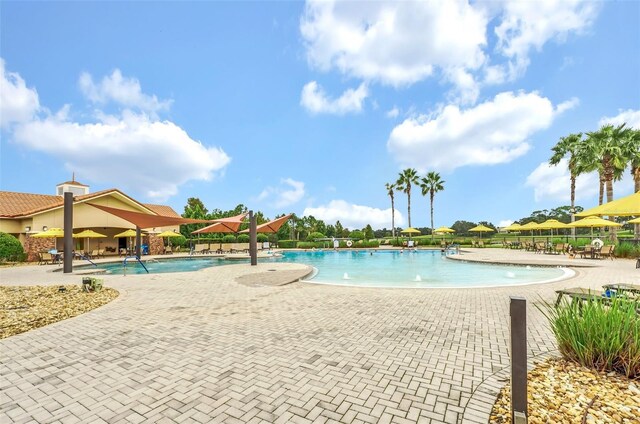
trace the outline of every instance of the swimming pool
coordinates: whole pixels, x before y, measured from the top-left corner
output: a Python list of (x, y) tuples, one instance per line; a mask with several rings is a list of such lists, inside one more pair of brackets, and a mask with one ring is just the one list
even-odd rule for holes
[[(550, 282), (569, 277), (574, 274), (568, 268), (495, 265), (448, 260), (439, 251), (382, 251), (378, 250), (346, 251), (318, 250), (316, 251), (285, 251), (282, 256), (266, 259), (259, 259), (260, 263), (271, 262), (290, 262), (306, 264), (315, 268), (315, 273), (307, 280), (311, 283), (369, 287), (439, 288), (446, 287), (487, 287)], [(143, 261), (151, 273), (186, 272), (231, 263), (221, 258), (197, 258), (192, 257)], [(115, 274), (124, 274), (122, 263), (99, 264), (99, 268)], [(126, 274), (144, 274), (145, 270), (137, 263), (130, 261), (127, 266)]]

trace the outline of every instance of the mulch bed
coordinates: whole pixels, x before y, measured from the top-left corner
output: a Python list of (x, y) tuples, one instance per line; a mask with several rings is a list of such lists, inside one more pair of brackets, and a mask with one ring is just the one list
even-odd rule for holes
[[(640, 423), (640, 381), (628, 379), (616, 373), (600, 373), (563, 359), (553, 358), (537, 365), (528, 375), (528, 401), (529, 423), (565, 423), (569, 424), (602, 423)], [(510, 412), (510, 385), (508, 382), (498, 396), (491, 413), (490, 423), (511, 423)]]
[[(0, 339), (5, 338), (85, 313), (101, 306), (116, 298), (120, 294), (115, 289), (105, 288), (98, 292), (83, 292), (80, 285), (66, 285), (64, 286), (26, 286), (0, 287)], [(60, 287), (64, 287), (64, 291), (59, 291)]]

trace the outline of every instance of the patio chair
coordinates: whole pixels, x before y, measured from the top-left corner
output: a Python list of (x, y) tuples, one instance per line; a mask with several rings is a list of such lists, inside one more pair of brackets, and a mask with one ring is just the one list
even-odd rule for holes
[(173, 253), (172, 248), (171, 246), (166, 246), (164, 249), (164, 254), (171, 254)]
[(106, 250), (102, 249), (99, 249), (98, 252), (98, 257), (104, 258), (105, 256), (104, 251)]
[(484, 242), (481, 240), (480, 239), (477, 243), (477, 247), (482, 248), (486, 247), (485, 246)]
[(88, 256), (93, 259), (94, 258), (98, 258), (99, 256), (99, 250), (95, 249), (97, 250), (92, 250), (91, 254)]
[(558, 243), (555, 245), (554, 252), (557, 254), (564, 254), (566, 250), (565, 244), (563, 243)]
[(615, 257), (614, 253), (615, 247), (615, 245), (607, 245), (602, 247), (598, 255), (599, 258), (610, 258), (612, 261)]
[(53, 263), (53, 257), (51, 253), (47, 252), (39, 252), (38, 255), (39, 262), (37, 263), (40, 265), (44, 265), (48, 264)]
[(569, 288), (567, 289), (556, 290), (557, 295), (558, 293), (557, 299), (555, 304), (556, 308), (560, 303), (563, 297), (566, 296), (570, 298), (572, 303), (578, 301), (601, 300), (609, 300), (609, 297), (603, 297), (604, 292), (585, 288)]

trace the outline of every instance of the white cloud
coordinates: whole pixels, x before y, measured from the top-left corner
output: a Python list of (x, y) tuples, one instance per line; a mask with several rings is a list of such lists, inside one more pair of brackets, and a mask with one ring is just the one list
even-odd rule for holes
[(509, 162), (527, 152), (530, 147), (527, 140), (532, 134), (550, 126), (556, 116), (576, 102), (572, 100), (554, 108), (550, 100), (535, 93), (519, 93), (506, 92), (498, 94), (494, 99), (468, 109), (461, 109), (454, 105), (450, 105), (430, 116), (424, 115), (407, 119), (392, 130), (386, 146), (402, 167), (414, 167), (422, 172), (429, 168), (438, 171), (448, 171), (467, 165), (490, 165)]
[(138, 79), (124, 77), (119, 69), (115, 69), (111, 75), (103, 77), (99, 84), (95, 84), (91, 75), (85, 72), (80, 75), (79, 82), (79, 86), (84, 95), (91, 101), (98, 104), (103, 105), (110, 102), (114, 102), (127, 108), (138, 108), (143, 111), (154, 114), (160, 111), (167, 110), (170, 108), (172, 101), (168, 100), (161, 101), (154, 95), (148, 95), (143, 93)]
[[(570, 178), (567, 159), (562, 159), (560, 163), (556, 166), (552, 166), (545, 162), (542, 163), (527, 177), (525, 185), (534, 189), (534, 197), (536, 202), (547, 200), (552, 200), (565, 202), (569, 205), (570, 197)], [(597, 204), (599, 192), (599, 180), (597, 172), (579, 175), (576, 180), (576, 202), (583, 202), (586, 207), (591, 207)], [(629, 172), (624, 172), (622, 180), (614, 182), (614, 198), (618, 198), (631, 193), (633, 190), (633, 181)]]
[(370, 2), (364, 7), (360, 2), (342, 2), (319, 0), (307, 1), (304, 14), (301, 19), (300, 29), (306, 45), (308, 62), (312, 65), (326, 71), (334, 68), (345, 74), (369, 81), (373, 79), (392, 86), (409, 85), (432, 75), (435, 68), (456, 68), (477, 69), (485, 62), (485, 56), (481, 48), (487, 43), (485, 35), (488, 18), (481, 8), (474, 8), (465, 1), (429, 2)]
[(503, 228), (508, 226), (514, 223), (514, 221), (512, 220), (502, 220), (498, 222), (497, 227), (499, 228)]
[(290, 178), (281, 179), (280, 186), (276, 187), (271, 186), (267, 187), (258, 195), (257, 200), (260, 201), (268, 201), (272, 203), (273, 207), (280, 208), (287, 207), (300, 201), (305, 196), (305, 186), (304, 182), (296, 181)]
[(400, 111), (395, 105), (392, 109), (386, 112), (386, 116), (389, 118), (393, 119), (398, 117), (400, 113)]
[(126, 190), (143, 191), (147, 196), (161, 201), (177, 193), (178, 186), (190, 180), (210, 180), (215, 172), (221, 171), (231, 160), (221, 148), (204, 146), (189, 136), (186, 131), (170, 121), (153, 121), (148, 117), (127, 112), (121, 117), (112, 117), (104, 122), (80, 124), (55, 116), (29, 122), (17, 127), (14, 134), (15, 141), (29, 148), (46, 153), (64, 162), (67, 168), (75, 171), (93, 181), (107, 183)]
[(7, 128), (12, 124), (31, 120), (40, 108), (38, 95), (35, 89), (27, 87), (25, 82), (19, 74), (5, 71), (5, 60), (0, 57), (0, 127)]
[(509, 80), (521, 75), (529, 64), (529, 54), (532, 49), (539, 51), (550, 40), (564, 42), (568, 35), (572, 33), (580, 34), (594, 22), (600, 7), (598, 2), (578, 0), (547, 0), (543, 1), (509, 1), (502, 3), (504, 7), (500, 22), (494, 30), (498, 40), (496, 48), (503, 55), (509, 59), (508, 70)]
[(613, 117), (603, 117), (599, 122), (600, 126), (608, 124), (619, 125), (626, 123), (628, 128), (633, 128), (640, 129), (640, 110), (634, 110), (630, 109), (625, 111), (620, 111), (620, 113)]
[[(339, 220), (344, 227), (351, 228), (362, 228), (369, 224), (374, 228), (391, 228), (391, 208), (385, 209), (375, 208), (361, 205), (351, 204), (343, 200), (332, 200), (326, 205), (315, 207), (308, 207), (304, 209), (303, 216), (312, 216), (323, 221), (328, 224), (334, 224)], [(395, 214), (395, 226), (403, 226), (405, 222), (404, 218), (400, 212), (396, 209)]]
[(362, 111), (364, 101), (368, 94), (368, 90), (365, 83), (361, 83), (357, 89), (348, 89), (338, 98), (333, 100), (328, 97), (322, 88), (318, 85), (316, 81), (311, 81), (304, 86), (301, 95), (301, 105), (306, 108), (309, 112), (316, 114), (324, 113), (342, 115), (349, 113), (356, 113)]

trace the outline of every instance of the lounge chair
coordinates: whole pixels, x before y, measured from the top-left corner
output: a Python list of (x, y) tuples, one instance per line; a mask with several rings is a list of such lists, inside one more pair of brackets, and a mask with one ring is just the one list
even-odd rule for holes
[(104, 253), (104, 249), (99, 249), (98, 252), (98, 257), (104, 258), (105, 257)]
[(164, 254), (171, 254), (173, 253), (172, 248), (171, 246), (166, 246), (164, 249)]
[(53, 257), (51, 253), (47, 252), (42, 252), (38, 253), (38, 255), (39, 260), (38, 265), (44, 265), (48, 264), (53, 263)]
[(482, 248), (486, 247), (485, 246), (484, 242), (481, 240), (480, 239), (477, 243), (477, 247)]
[(567, 289), (556, 290), (557, 295), (558, 293), (557, 299), (555, 304), (556, 308), (560, 303), (564, 295), (570, 298), (572, 302), (581, 301), (609, 299), (607, 297), (603, 297), (604, 292), (600, 291), (583, 288), (569, 288)]
[(566, 249), (564, 243), (557, 243), (554, 249), (554, 252), (557, 254), (564, 254)]

